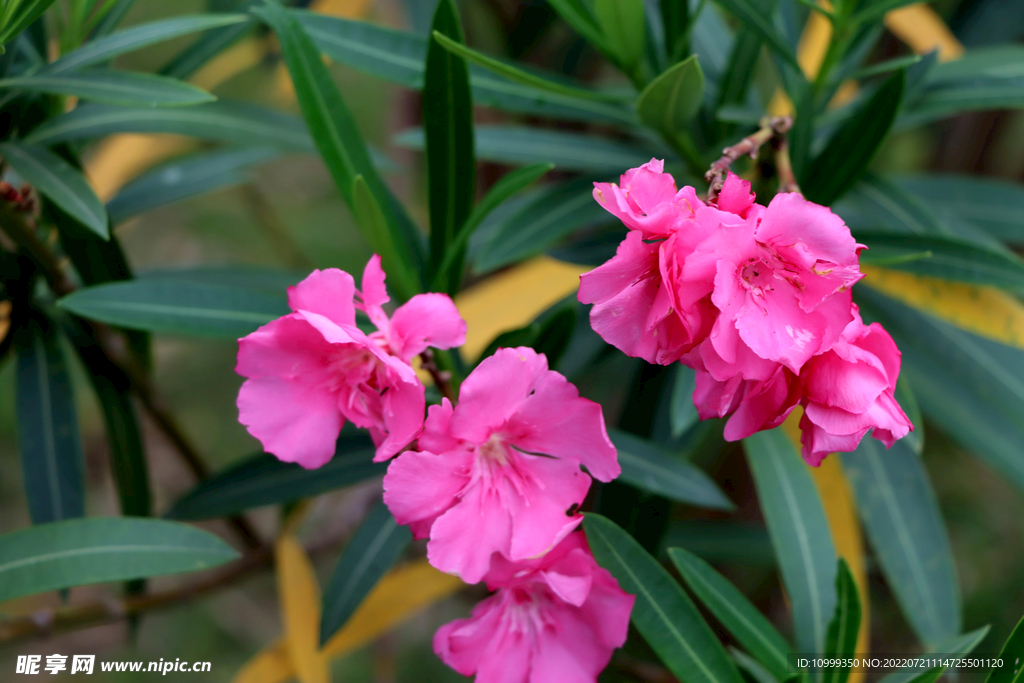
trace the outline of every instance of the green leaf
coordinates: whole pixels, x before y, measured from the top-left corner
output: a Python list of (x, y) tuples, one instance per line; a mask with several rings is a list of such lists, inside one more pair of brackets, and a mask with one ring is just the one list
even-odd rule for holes
[(60, 307), (88, 319), (132, 329), (163, 333), (231, 338), (238, 338), (273, 320), (290, 312), (284, 292), (272, 295), (243, 288), (151, 279), (104, 284), (85, 288), (59, 300)]
[(691, 600), (665, 569), (630, 536), (613, 522), (599, 515), (588, 513), (583, 523), (591, 549), (599, 564), (614, 576), (623, 590), (636, 596), (631, 621), (668, 669), (683, 683), (742, 683), (742, 679), (716, 636), (711, 630)]
[(64, 331), (86, 368), (104, 417), (111, 466), (118, 491), (122, 516), (149, 516), (151, 512), (151, 500), (148, 467), (141, 430), (131, 397), (131, 383), (124, 371), (110, 360), (91, 334), (77, 320), (69, 319), (63, 326)]
[(632, 75), (637, 70), (644, 56), (646, 47), (646, 22), (644, 0), (593, 0), (593, 8), (597, 23), (604, 37), (605, 49), (616, 59), (623, 70)]
[(250, 167), (279, 156), (280, 151), (270, 148), (257, 147), (253, 148), (217, 150), (189, 155), (158, 166), (142, 174), (123, 186), (113, 198), (107, 202), (106, 209), (111, 221), (115, 224), (158, 207), (210, 192), (247, 183), (252, 179), (247, 171)]
[[(430, 219), (430, 257), (426, 280), (433, 282), (439, 279), (446, 255), (472, 210), (476, 188), (473, 111), (466, 60), (446, 48), (436, 37), (446, 38), (449, 43), (462, 44), (464, 38), (458, 12), (453, 0), (441, 0), (437, 5), (432, 24), (432, 33), (436, 38), (428, 46), (423, 93), (423, 117), (427, 165), (428, 202)], [(454, 252), (454, 260), (437, 291), (455, 295), (460, 285), (465, 246)]]
[(473, 234), (487, 216), (507, 200), (530, 185), (553, 168), (553, 163), (540, 163), (513, 170), (498, 180), (476, 206), (463, 224), (456, 237), (448, 247), (441, 265), (430, 287), (430, 291), (440, 291), (445, 278), (452, 278), (461, 283), (461, 265), (456, 271), (456, 263), (462, 264), (459, 255), (469, 242)]
[(770, 19), (765, 13), (763, 8), (754, 0), (716, 0), (716, 2), (729, 12), (743, 25), (755, 33), (776, 53), (785, 60), (801, 74), (800, 67), (795, 55), (790, 46), (774, 28)]
[(1024, 47), (1017, 44), (1004, 44), (973, 47), (958, 59), (935, 65), (927, 74), (927, 82), (929, 86), (960, 81), (971, 81), (1017, 79), (1024, 76)]
[(476, 273), (484, 273), (538, 254), (551, 247), (575, 231), (585, 227), (609, 221), (609, 214), (592, 198), (593, 184), (585, 179), (578, 179), (553, 186), (497, 226), (480, 245), (474, 256), (472, 269)]
[(682, 548), (670, 548), (668, 553), (686, 584), (704, 605), (740, 644), (779, 681), (785, 680), (790, 673), (787, 663), (787, 655), (793, 649), (773, 626), (737, 588), (703, 560)]
[(1020, 217), (1024, 212), (1024, 188), (1019, 185), (987, 177), (983, 179), (974, 177), (949, 175), (921, 175), (897, 178), (893, 181), (900, 188), (928, 206), (938, 215), (977, 227), (993, 237), (1015, 244), (1024, 243), (1024, 229), (1021, 225)]
[(915, 429), (903, 437), (903, 442), (915, 453), (919, 456), (923, 453), (925, 431), (924, 422), (916, 397), (910, 387), (910, 382), (905, 375), (898, 377), (895, 393), (895, 397), (898, 403), (910, 420)]
[(824, 653), (828, 623), (836, 605), (835, 583), (836, 554), (826, 518), (814, 483), (804, 463), (780, 429), (758, 433), (744, 440), (744, 446), (785, 588), (789, 596), (799, 652)]
[(1020, 419), (1024, 412), (1024, 351), (971, 334), (931, 316), (897, 302), (863, 284), (855, 289), (855, 298), (866, 320), (881, 322), (902, 351), (902, 370), (913, 385), (923, 413), (931, 422), (1024, 490), (1024, 457), (1019, 446), (1024, 440)]
[(618, 459), (622, 468), (621, 481), (675, 501), (711, 509), (732, 510), (735, 506), (707, 474), (692, 464), (663, 450), (649, 441), (619, 430), (609, 430), (609, 435), (618, 450)]
[(350, 112), (320, 55), (319, 51), (297, 21), (276, 2), (268, 0), (267, 4), (253, 11), (274, 30), (281, 44), (283, 56), (292, 79), (304, 118), (318, 150), (340, 193), (352, 210), (358, 215), (354, 194), (357, 176), (361, 176), (385, 221), (383, 225), (359, 221), (365, 237), (372, 248), (381, 255), (383, 268), (402, 289), (395, 290), (404, 299), (420, 290), (418, 285), (411, 291), (407, 288), (417, 284), (416, 272), (423, 261), (421, 234), (377, 173), (363, 139)]
[(1004, 667), (994, 667), (987, 678), (985, 683), (1020, 683), (1024, 678), (1024, 618), (1017, 625), (1001, 649), (999, 657), (1003, 660)]
[(109, 239), (108, 221), (105, 209), (80, 172), (64, 160), (43, 147), (29, 144), (8, 142), (0, 144), (0, 156), (15, 169), (24, 181), (30, 183), (42, 194), (82, 224), (104, 239)]
[(159, 520), (132, 518), (90, 518), (51, 523), (0, 535), (0, 602), (21, 596), (84, 585), (203, 570), (237, 559), (238, 553), (217, 537), (205, 531), (182, 524)]
[(603, 51), (608, 50), (608, 42), (593, 15), (582, 0), (549, 0), (548, 4), (578, 33), (593, 45)]
[(842, 455), (843, 466), (854, 491), (860, 517), (879, 564), (906, 618), (921, 641), (929, 646), (957, 634), (961, 625), (960, 599), (951, 549), (936, 497), (921, 459), (900, 441), (887, 451), (876, 439), (865, 438), (855, 452)]
[[(475, 130), (476, 154), (477, 159), (513, 165), (540, 163), (550, 163), (562, 170), (582, 171), (592, 179), (604, 175), (618, 175), (625, 169), (642, 165), (660, 153), (656, 150), (638, 149), (637, 145), (619, 143), (595, 136), (563, 131), (516, 126), (478, 125)], [(419, 150), (424, 147), (424, 137), (422, 129), (410, 129), (395, 136), (395, 144)]]
[[(23, 480), (33, 523), (39, 524), (84, 516), (85, 491), (83, 455), (71, 381), (59, 344), (56, 325), (37, 314), (14, 332), (14, 344), (17, 354), (16, 368), (18, 444), (21, 455)], [(2, 571), (0, 571), (0, 587), (4, 584)]]
[(15, 39), (21, 32), (27, 28), (43, 14), (55, 0), (27, 0), (18, 9), (16, 14), (12, 17), (10, 22), (5, 26), (0, 27), (0, 55), (4, 45)]
[(253, 508), (307, 498), (383, 475), (386, 471), (387, 463), (373, 463), (374, 447), (364, 433), (345, 432), (339, 439), (334, 457), (327, 464), (315, 470), (309, 470), (293, 463), (286, 463), (269, 454), (258, 454), (212, 476), (199, 484), (176, 502), (166, 516), (171, 519), (200, 520), (229, 516)]
[(348, 620), (377, 583), (392, 567), (413, 539), (408, 527), (398, 525), (387, 506), (381, 502), (372, 509), (345, 547), (324, 594), (320, 635), (321, 646), (327, 642)]
[(850, 75), (850, 78), (858, 80), (887, 73), (912, 66), (922, 61), (922, 56), (917, 54), (883, 61), (857, 70)]
[(529, 347), (547, 356), (549, 368), (556, 369), (559, 361), (568, 349), (577, 323), (579, 306), (572, 295), (557, 303), (545, 311), (527, 326), (504, 332), (495, 337), (475, 361), (478, 363), (491, 356), (499, 348)]
[[(361, 22), (291, 9), (291, 14), (300, 22), (320, 49), (333, 60), (379, 78), (413, 89), (422, 89), (424, 75), (424, 58), (428, 44), (425, 37)], [(469, 70), (473, 103), (508, 111), (560, 119), (591, 121), (631, 125), (636, 122), (634, 113), (621, 104), (581, 98), (516, 82), (471, 63)], [(530, 68), (523, 66), (520, 70), (529, 72)], [(543, 76), (548, 81), (553, 77)]]
[[(988, 625), (966, 634), (954, 636), (943, 641), (928, 649), (925, 654), (933, 653), (951, 655), (959, 655), (968, 654), (983, 641), (990, 629)], [(878, 683), (921, 683), (928, 680), (933, 673), (932, 669), (927, 670), (919, 666), (913, 666), (901, 669), (882, 678)]]
[(834, 134), (823, 151), (814, 159), (809, 170), (801, 179), (802, 190), (809, 200), (828, 206), (840, 197), (861, 178), (889, 132), (900, 106), (906, 80), (906, 70), (901, 70), (888, 78), (872, 97), (868, 99), (857, 113)]
[[(862, 614), (861, 602), (858, 593), (856, 582), (848, 565), (844, 559), (839, 558), (836, 580), (836, 609), (828, 630), (825, 653), (826, 658), (845, 659), (855, 654)], [(850, 674), (851, 666), (836, 666), (823, 668), (822, 683), (846, 683)]]
[(679, 59), (686, 48), (687, 37), (691, 22), (688, 2), (680, 2), (676, 0), (660, 0), (659, 5), (661, 16), (666, 52), (670, 63)]
[(75, 71), (87, 67), (105, 63), (117, 56), (177, 37), (211, 29), (246, 22), (248, 17), (242, 14), (208, 14), (204, 15), (185, 15), (138, 25), (86, 43), (81, 47), (63, 56), (43, 69), (41, 73), (54, 74)]
[(655, 79), (641, 92), (637, 101), (638, 116), (644, 124), (656, 130), (673, 135), (686, 131), (692, 119), (698, 112), (704, 97), (704, 76), (695, 54), (670, 68)]
[(0, 80), (0, 89), (6, 89), (60, 95), (73, 95), (85, 100), (125, 106), (154, 107), (170, 107), (194, 105), (214, 101), (216, 97), (192, 85), (163, 76), (114, 70), (96, 70), (67, 73), (55, 73), (41, 72), (31, 75)]
[(951, 211), (939, 211), (939, 205), (914, 194), (888, 178), (868, 174), (858, 182), (833, 206), (833, 210), (843, 217), (855, 235), (862, 231), (869, 232), (883, 231), (894, 234), (936, 235), (954, 237), (971, 242), (984, 248), (993, 249), (1012, 257), (1012, 253), (1005, 249), (998, 240), (992, 237), (972, 222), (964, 219)]
[(553, 77), (539, 75), (522, 69), (512, 64), (485, 55), (435, 30), (432, 35), (435, 41), (451, 53), (507, 79), (536, 89), (560, 94), (574, 98), (623, 103), (623, 97), (560, 82)]
[(916, 0), (877, 0), (873, 2), (861, 3), (864, 7), (849, 19), (850, 24), (855, 25), (878, 20), (888, 12), (913, 3)]
[(417, 276), (406, 267), (394, 235), (379, 203), (362, 175), (357, 175), (353, 183), (351, 199), (353, 213), (357, 223), (362, 229), (375, 252), (380, 255), (388, 275), (391, 288), (403, 301), (410, 298), (421, 289)]
[(695, 389), (695, 371), (681, 364), (677, 364), (673, 371), (674, 377), (670, 402), (670, 422), (672, 438), (677, 439), (681, 436), (698, 421), (699, 417), (693, 399), (693, 393)]
[[(896, 269), (949, 280), (994, 286), (1017, 291), (1024, 290), (1024, 262), (1009, 251), (981, 246), (963, 239), (937, 235), (914, 235), (858, 231), (853, 234), (859, 242), (870, 248), (862, 258), (862, 262), (884, 264)], [(918, 254), (927, 254), (925, 258), (910, 259), (906, 257)]]
[(758, 661), (737, 648), (732, 646), (728, 646), (728, 651), (740, 669), (748, 675), (748, 679), (752, 679), (756, 683), (779, 683), (779, 680), (786, 680), (775, 677)]
[(253, 146), (269, 146), (300, 151), (310, 151), (314, 149), (309, 133), (301, 119), (257, 106), (232, 102), (215, 102), (184, 108), (136, 108), (97, 104), (82, 105), (69, 112), (48, 120), (36, 128), (26, 137), (26, 141), (42, 145), (97, 138), (117, 133), (167, 133)]

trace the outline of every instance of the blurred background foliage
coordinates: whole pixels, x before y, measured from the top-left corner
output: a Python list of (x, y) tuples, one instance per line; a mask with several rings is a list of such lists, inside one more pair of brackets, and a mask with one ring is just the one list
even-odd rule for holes
[[(180, 266), (235, 264), (282, 267), (298, 272), (331, 266), (359, 272), (370, 253), (320, 159), (312, 156), (287, 155), (245, 171), (231, 187), (152, 209), (118, 226), (116, 232), (135, 271)], [(934, 430), (929, 430), (926, 464), (950, 533), (968, 629), (989, 622), (993, 627), (978, 652), (996, 652), (1024, 610), (1024, 499), (1011, 483)], [(241, 666), (282, 632), (277, 592), (272, 575), (259, 574), (209, 597), (145, 616), (137, 622), (111, 624), (0, 649), (0, 661), (9, 662), (17, 652), (94, 652), (106, 659), (184, 658), (213, 661), (213, 673), (201, 680), (230, 681)], [(155, 386), (215, 471), (259, 449), (237, 421), (235, 398), (241, 379), (234, 374), (235, 342), (158, 336), (153, 341)], [(702, 463), (740, 509), (727, 517), (736, 524), (706, 534), (706, 520), (727, 515), (675, 505), (664, 546), (680, 544), (717, 563), (737, 586), (778, 623), (788, 619), (771, 549), (739, 446)], [(889, 173), (928, 171), (967, 174), (1024, 183), (1024, 111), (971, 112), (893, 134), (872, 165)], [(520, 60), (587, 81), (628, 83), (541, 0), (463, 0), (460, 5), (469, 45), (485, 53)], [(369, 144), (392, 160), (386, 177), (420, 224), (428, 222), (423, 154), (393, 142), (397, 134), (420, 124), (420, 95), (334, 64), (330, 69)], [(465, 589), (333, 663), (334, 680), (343, 683), (378, 681), (412, 682), (462, 680), (431, 654), (430, 639), (438, 624), (465, 614), (480, 594), (480, 587)], [(191, 79), (223, 99), (245, 100), (293, 112), (299, 109), (275, 40), (263, 30), (226, 51)], [(85, 162), (88, 176), (104, 201), (138, 172), (202, 147), (192, 139), (164, 135), (116, 135), (90, 150)], [(323, 586), (343, 546), (377, 493), (376, 481), (314, 499), (301, 526)], [(931, 5), (961, 45), (976, 47), (1024, 40), (1024, 0), (940, 0)], [(117, 491), (111, 478), (101, 413), (82, 368), (72, 362), (86, 461), (89, 515), (118, 514)], [(0, 533), (29, 525), (15, 435), (14, 363), (0, 365)], [(314, 11), (370, 21), (426, 35), (434, 3), (430, 0), (321, 0), (311, 3)], [(885, 653), (914, 652), (916, 645), (892, 594), (869, 556), (867, 570), (871, 596), (871, 651)], [(642, 413), (614, 414), (621, 405), (622, 376), (644, 383), (642, 364), (619, 355), (604, 355), (580, 387), (583, 394), (603, 402), (610, 424), (651, 419)], [(195, 484), (191, 474), (172, 454), (164, 436), (143, 420), (156, 511), (163, 511)], [(133, 4), (123, 26), (184, 13), (230, 10), (237, 4), (228, 0), (144, 0)], [(156, 72), (193, 38), (183, 37), (116, 58), (119, 67)], [(911, 53), (906, 38), (886, 31), (870, 57), (877, 62)], [(609, 179), (645, 151), (632, 149), (619, 160), (608, 150), (597, 150)], [(25, 613), (60, 600), (51, 594), (4, 605), (12, 613)], [(482, 163), (477, 180), (481, 192), (509, 169), (502, 163)], [(633, 491), (640, 515), (664, 516), (670, 509)], [(250, 513), (256, 527), (269, 532), (277, 527), (276, 508)], [(771, 99), (775, 78), (767, 69), (753, 74), (764, 101)], [(493, 109), (478, 108), (477, 123), (502, 123), (510, 117)], [(95, 674), (96, 681), (151, 680), (151, 675)], [(606, 132), (601, 125), (544, 123), (545, 127)], [(76, 588), (76, 595), (103, 595), (104, 588)]]

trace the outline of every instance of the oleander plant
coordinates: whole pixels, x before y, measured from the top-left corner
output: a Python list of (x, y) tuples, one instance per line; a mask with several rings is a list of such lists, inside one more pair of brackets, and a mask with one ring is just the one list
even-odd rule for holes
[(280, 0), (0, 0), (0, 384), (7, 415), (0, 428), (0, 671), (24, 654), (99, 652), (127, 659), (212, 659), (208, 680), (242, 683), (475, 680), (481, 683), (807, 683), (1024, 681), (1024, 505), (1024, 73), (1024, 3), (1014, 0), (914, 3), (903, 0)]

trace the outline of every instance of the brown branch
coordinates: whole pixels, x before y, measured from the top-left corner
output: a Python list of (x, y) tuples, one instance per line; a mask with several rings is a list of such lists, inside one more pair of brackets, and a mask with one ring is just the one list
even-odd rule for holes
[(728, 172), (735, 161), (744, 156), (748, 156), (752, 159), (757, 159), (760, 148), (771, 140), (783, 138), (791, 127), (793, 122), (792, 117), (763, 117), (760, 122), (760, 127), (758, 131), (744, 138), (737, 144), (723, 149), (722, 156), (711, 164), (710, 168), (705, 175), (705, 179), (710, 185), (707, 196), (707, 200), (710, 204), (715, 202), (723, 186)]
[(775, 152), (775, 166), (779, 181), (779, 191), (783, 192), (803, 194), (796, 180), (792, 166), (789, 150), (788, 139), (784, 136), (778, 136), (773, 141), (773, 148)]
[(435, 385), (444, 397), (454, 404), (457, 403), (457, 396), (451, 382), (452, 376), (450, 372), (441, 370), (438, 368), (434, 354), (430, 348), (419, 354), (422, 361), (421, 367), (428, 372), (433, 380)]

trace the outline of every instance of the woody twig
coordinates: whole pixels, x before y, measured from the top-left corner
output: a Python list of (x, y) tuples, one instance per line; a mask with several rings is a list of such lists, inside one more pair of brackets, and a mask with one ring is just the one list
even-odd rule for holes
[[(705, 175), (705, 179), (710, 185), (707, 196), (709, 202), (716, 201), (732, 163), (744, 156), (757, 159), (760, 149), (770, 141), (777, 154), (776, 159), (781, 182), (783, 178), (782, 164), (786, 166), (788, 178), (785, 182), (792, 187), (796, 187), (789, 161), (786, 134), (792, 126), (793, 121), (792, 117), (784, 116), (783, 117), (761, 118), (759, 130), (744, 138), (738, 143), (724, 149), (720, 158), (711, 164), (710, 168)], [(784, 163), (780, 157), (784, 154)], [(783, 152), (780, 156), (780, 146)]]

